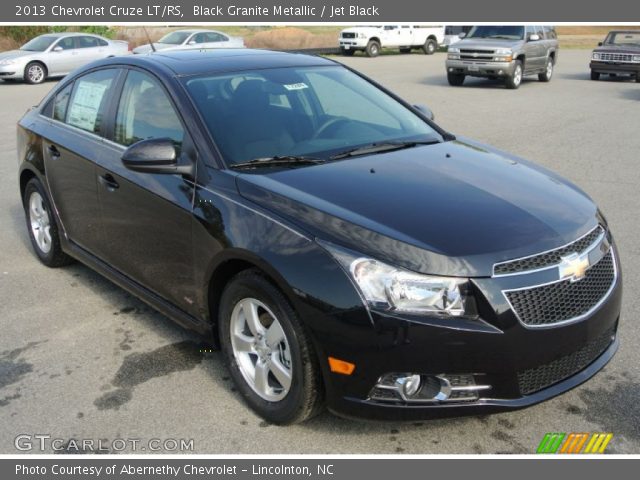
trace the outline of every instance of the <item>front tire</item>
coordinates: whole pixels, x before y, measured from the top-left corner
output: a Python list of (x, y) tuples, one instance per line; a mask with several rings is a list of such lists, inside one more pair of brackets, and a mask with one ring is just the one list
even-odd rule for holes
[(549, 82), (551, 79), (553, 74), (554, 68), (554, 60), (551, 56), (547, 59), (547, 63), (545, 68), (545, 72), (538, 75), (538, 77), (539, 81), (544, 82)]
[(521, 61), (517, 59), (514, 69), (513, 74), (506, 79), (506, 89), (518, 89), (521, 85), (523, 74), (523, 65)]
[(319, 366), (307, 333), (296, 313), (282, 293), (259, 271), (251, 269), (241, 272), (230, 281), (222, 294), (219, 315), (219, 336), (225, 361), (239, 391), (252, 409), (259, 415), (271, 423), (283, 425), (302, 422), (321, 412), (324, 397)]
[(344, 56), (353, 56), (356, 50), (350, 49), (341, 48), (341, 54)]
[(24, 79), (26, 83), (31, 84), (38, 84), (42, 83), (46, 80), (47, 74), (47, 69), (42, 63), (38, 62), (30, 62), (25, 68), (24, 75)]
[(592, 80), (596, 81), (600, 79), (600, 73), (592, 70), (590, 76), (591, 80)]
[(368, 57), (376, 57), (380, 54), (380, 50), (381, 46), (380, 46), (379, 42), (378, 42), (374, 40), (370, 40), (367, 45), (365, 51)]
[(72, 258), (62, 251), (55, 214), (42, 185), (36, 178), (32, 178), (27, 184), (24, 191), (23, 204), (30, 240), (34, 250), (40, 261), (45, 265), (52, 268), (62, 267), (73, 262)]
[(432, 55), (436, 52), (437, 48), (437, 44), (435, 40), (431, 39), (427, 39), (423, 47), (423, 50), (426, 55)]
[(465, 79), (465, 75), (461, 74), (448, 73), (447, 76), (448, 83), (452, 86), (459, 86), (463, 85)]

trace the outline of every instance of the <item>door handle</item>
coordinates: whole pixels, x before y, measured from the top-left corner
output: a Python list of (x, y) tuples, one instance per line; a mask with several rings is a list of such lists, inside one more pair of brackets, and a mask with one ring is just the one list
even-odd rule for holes
[(61, 155), (59, 151), (55, 145), (51, 144), (52, 145), (49, 145), (47, 151), (48, 149), (49, 156), (53, 159), (58, 159), (60, 156)]
[(109, 191), (112, 192), (119, 188), (119, 184), (118, 183), (113, 177), (111, 174), (106, 174), (98, 177), (99, 182)]

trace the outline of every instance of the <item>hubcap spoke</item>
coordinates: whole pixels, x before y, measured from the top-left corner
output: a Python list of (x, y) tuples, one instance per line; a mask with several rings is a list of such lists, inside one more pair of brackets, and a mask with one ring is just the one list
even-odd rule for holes
[(47, 253), (50, 251), (52, 243), (50, 218), (45, 206), (42, 196), (37, 192), (33, 192), (29, 198), (29, 214), (32, 234), (37, 246), (43, 253)]
[(254, 302), (247, 300), (242, 303), (242, 310), (247, 325), (253, 336), (257, 337), (263, 335), (265, 330), (263, 325), (261, 324), (258, 313), (258, 306)]
[(270, 368), (271, 371), (277, 380), (285, 390), (289, 389), (291, 385), (291, 373), (289, 369), (282, 364), (276, 354), (274, 354), (271, 359)]
[(266, 343), (270, 348), (275, 349), (278, 345), (278, 344), (284, 340), (285, 336), (284, 332), (280, 323), (276, 320), (275, 320), (268, 329), (266, 333)]
[(265, 362), (257, 361), (255, 368), (255, 389), (259, 392), (265, 395), (270, 395), (270, 388), (268, 382), (269, 366)]
[(253, 339), (241, 333), (237, 332), (234, 335), (234, 349), (239, 352), (246, 353), (254, 352), (253, 343)]

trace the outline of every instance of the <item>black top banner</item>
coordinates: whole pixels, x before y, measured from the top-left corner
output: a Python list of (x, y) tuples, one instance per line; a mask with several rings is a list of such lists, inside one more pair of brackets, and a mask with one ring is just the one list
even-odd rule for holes
[(166, 24), (183, 23), (242, 23), (327, 23), (331, 22), (360, 23), (412, 22), (425, 23), (531, 22), (548, 23), (571, 22), (594, 23), (627, 23), (640, 21), (640, 2), (630, 2), (626, 0), (611, 0), (604, 2), (592, 0), (496, 0), (441, 2), (419, 2), (415, 0), (269, 0), (265, 1), (253, 0), (80, 0), (11, 0), (0, 3), (0, 22), (11, 24), (24, 23), (31, 24), (45, 22), (64, 23), (68, 22), (127, 23), (157, 22)]

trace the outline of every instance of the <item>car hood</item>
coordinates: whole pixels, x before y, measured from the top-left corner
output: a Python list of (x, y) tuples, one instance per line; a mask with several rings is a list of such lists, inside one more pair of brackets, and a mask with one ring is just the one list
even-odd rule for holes
[(0, 53), (0, 61), (3, 60), (16, 59), (24, 57), (28, 57), (38, 53), (43, 53), (41, 52), (35, 52), (19, 50), (10, 50), (12, 51), (7, 51)]
[(523, 41), (521, 40), (511, 40), (489, 39), (484, 39), (480, 38), (474, 39), (466, 39), (466, 38), (456, 43), (456, 48), (483, 49), (512, 48), (518, 47)]
[(597, 208), (587, 195), (574, 185), (551, 172), (524, 160), (469, 140), (458, 140), (430, 146), (423, 146), (307, 167), (280, 170), (272, 173), (242, 173), (236, 178), (240, 194), (294, 223), (313, 236), (422, 273), (462, 276), (490, 276), (494, 263), (536, 253), (561, 246), (576, 239), (597, 224)]
[(605, 53), (609, 52), (614, 53), (623, 53), (640, 54), (640, 46), (624, 45), (604, 45), (598, 47), (594, 49), (594, 52), (601, 53)]

